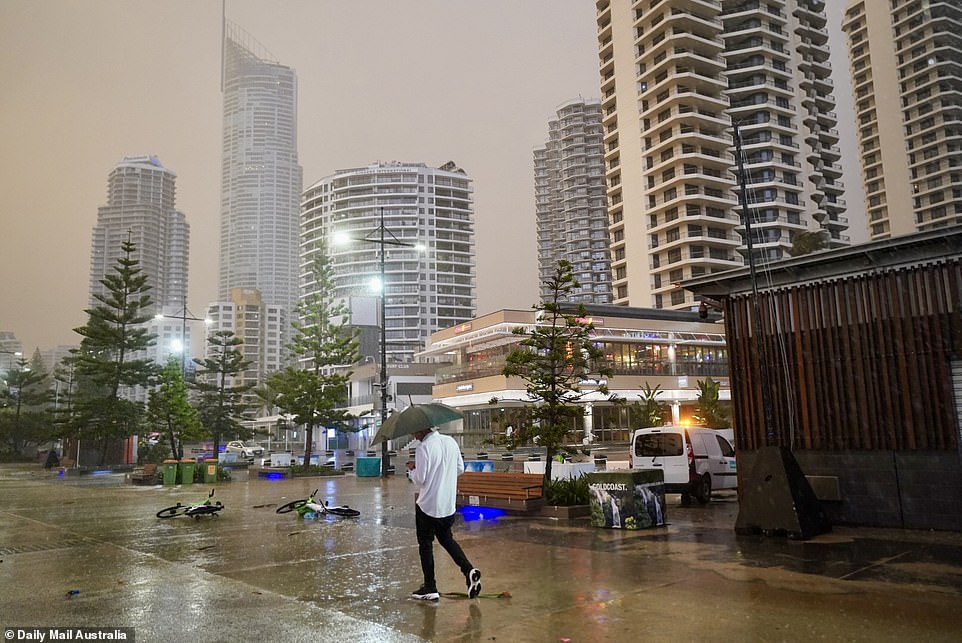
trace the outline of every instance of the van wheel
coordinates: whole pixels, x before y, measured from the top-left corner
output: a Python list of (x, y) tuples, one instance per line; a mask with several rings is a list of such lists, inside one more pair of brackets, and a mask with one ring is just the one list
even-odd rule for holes
[(703, 505), (709, 503), (711, 496), (711, 480), (709, 475), (705, 474), (699, 478), (697, 482), (694, 484), (693, 493), (694, 496), (699, 503)]

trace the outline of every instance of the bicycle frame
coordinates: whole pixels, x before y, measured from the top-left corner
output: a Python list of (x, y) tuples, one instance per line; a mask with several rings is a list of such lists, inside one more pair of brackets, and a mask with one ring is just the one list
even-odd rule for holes
[(219, 500), (212, 501), (215, 490), (212, 488), (206, 498), (202, 501), (188, 505), (184, 505), (178, 502), (176, 505), (161, 510), (155, 515), (159, 518), (171, 518), (180, 515), (185, 515), (196, 519), (203, 515), (207, 515), (216, 516), (218, 512), (225, 507)]
[(331, 507), (326, 500), (321, 504), (314, 498), (320, 489), (315, 489), (307, 499), (292, 501), (281, 506), (276, 509), (276, 513), (287, 513), (291, 511), (296, 511), (299, 516), (303, 517), (307, 514), (313, 512), (317, 514), (330, 514), (345, 517), (355, 517), (360, 515), (360, 512), (345, 505)]

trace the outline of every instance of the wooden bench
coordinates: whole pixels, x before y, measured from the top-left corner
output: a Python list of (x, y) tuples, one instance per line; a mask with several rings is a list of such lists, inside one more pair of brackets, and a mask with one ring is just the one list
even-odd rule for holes
[(543, 504), (542, 491), (544, 475), (507, 472), (464, 472), (458, 479), (457, 504), (461, 506), (467, 505), (500, 508), (511, 511), (526, 512), (540, 509)]
[(140, 468), (134, 469), (131, 475), (131, 482), (134, 484), (153, 484), (156, 482), (157, 472), (157, 464), (153, 463), (149, 463)]

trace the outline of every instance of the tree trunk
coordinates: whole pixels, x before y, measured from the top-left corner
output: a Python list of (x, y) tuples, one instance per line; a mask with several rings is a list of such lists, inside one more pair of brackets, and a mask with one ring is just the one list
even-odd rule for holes
[(548, 494), (549, 483), (551, 479), (553, 458), (555, 450), (549, 447), (546, 450), (545, 472), (543, 482), (543, 489), (542, 496), (546, 498)]
[(314, 426), (311, 422), (306, 425), (305, 437), (304, 458), (304, 463), (305, 467), (309, 466), (312, 453), (313, 432)]

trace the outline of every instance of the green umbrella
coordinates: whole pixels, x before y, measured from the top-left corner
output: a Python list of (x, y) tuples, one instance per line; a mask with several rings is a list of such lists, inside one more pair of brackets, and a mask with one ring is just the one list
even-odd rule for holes
[(458, 410), (440, 403), (429, 403), (412, 405), (403, 410), (392, 415), (383, 423), (371, 442), (371, 446), (389, 440), (394, 439), (462, 418), (463, 414)]

